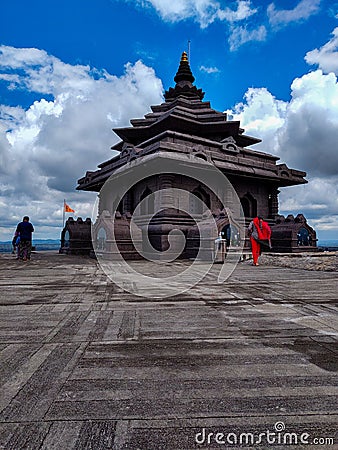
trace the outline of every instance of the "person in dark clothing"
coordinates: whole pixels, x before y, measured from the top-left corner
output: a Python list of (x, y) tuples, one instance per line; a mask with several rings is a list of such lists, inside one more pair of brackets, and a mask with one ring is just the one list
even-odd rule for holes
[(19, 251), (19, 260), (27, 261), (30, 258), (32, 246), (32, 234), (34, 231), (34, 227), (29, 221), (29, 217), (25, 216), (22, 221), (17, 226), (16, 232), (20, 236)]
[(12, 254), (16, 254), (17, 256), (16, 260), (17, 259), (19, 259), (19, 247), (20, 237), (17, 231), (16, 230), (13, 238), (12, 241)]

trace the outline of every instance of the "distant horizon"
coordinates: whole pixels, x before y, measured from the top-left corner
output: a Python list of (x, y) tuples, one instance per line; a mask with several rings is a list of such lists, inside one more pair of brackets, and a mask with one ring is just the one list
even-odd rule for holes
[[(32, 222), (34, 226), (35, 230), (32, 240), (35, 241), (44, 241), (48, 240), (61, 241), (61, 234), (63, 229), (61, 226), (52, 228), (57, 228), (59, 235), (58, 237), (53, 236), (42, 237), (44, 234), (44, 230), (43, 224), (40, 228), (33, 219)], [(334, 230), (319, 230), (314, 228), (316, 232), (317, 236), (317, 242), (322, 241), (338, 241), (338, 231)], [(6, 243), (11, 242), (15, 232), (16, 226), (7, 228), (6, 234), (3, 229), (0, 224), (0, 231), (2, 229), (2, 240), (1, 238), (0, 243)], [(71, 216), (75, 221), (79, 218), (76, 216)], [(307, 221), (309, 225), (312, 226), (311, 221)], [(5, 239), (3, 239), (4, 235)], [(6, 240), (7, 235), (8, 237)]]
[[(232, 0), (226, 1), (148, 0), (144, 1), (114, 0), (95, 2), (73, 0), (70, 8), (66, 2), (56, 3), (37, 0), (33, 2), (4, 2), (1, 9), (0, 69), (0, 152), (2, 189), (0, 195), (0, 239), (4, 240), (24, 215), (31, 216), (37, 234), (43, 238), (53, 236), (62, 224), (64, 198), (77, 217), (90, 218), (97, 193), (76, 190), (77, 180), (114, 156), (111, 147), (121, 140), (111, 129), (130, 126), (130, 119), (141, 119), (151, 111), (151, 106), (164, 103), (164, 92), (175, 85), (174, 79), (183, 50), (187, 52), (196, 87), (205, 91), (205, 98), (215, 110), (227, 113), (228, 120), (239, 121), (246, 134), (262, 140), (249, 148), (279, 157), (279, 163), (306, 173), (307, 184), (281, 188), (279, 196), (279, 212), (284, 215), (301, 213), (321, 237), (331, 239), (338, 234), (338, 154), (336, 150), (338, 137), (338, 3), (331, 0)], [(52, 17), (55, 26), (49, 26)]]
[[(32, 242), (60, 242), (61, 240), (61, 238), (54, 238), (38, 239), (34, 239), (33, 237)], [(6, 244), (10, 243), (11, 245), (12, 240), (8, 240), (6, 241), (0, 241), (0, 244)]]
[[(61, 238), (54, 238), (38, 239), (34, 239), (33, 237), (32, 242), (46, 242), (50, 241), (55, 242), (60, 242), (61, 240)], [(317, 244), (321, 242), (337, 242), (338, 244), (338, 237), (333, 239), (319, 238), (317, 240)], [(6, 240), (8, 241), (0, 241), (0, 244), (11, 244), (12, 241), (10, 240)]]

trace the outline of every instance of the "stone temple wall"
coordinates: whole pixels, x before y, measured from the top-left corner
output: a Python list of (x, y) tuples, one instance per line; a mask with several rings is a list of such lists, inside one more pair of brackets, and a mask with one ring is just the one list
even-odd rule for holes
[(75, 221), (71, 216), (66, 222), (65, 226), (61, 234), (61, 246), (59, 252), (64, 254), (85, 255), (89, 255), (93, 249), (92, 247), (91, 232), (91, 227), (92, 223), (90, 218), (86, 218), (84, 221), (82, 218), (78, 218)]
[(316, 233), (314, 229), (308, 225), (307, 221), (303, 214), (299, 214), (295, 217), (291, 214), (286, 217), (282, 215), (277, 216), (276, 222), (272, 227), (272, 243), (273, 251), (278, 252), (293, 252), (316, 251), (318, 250)]

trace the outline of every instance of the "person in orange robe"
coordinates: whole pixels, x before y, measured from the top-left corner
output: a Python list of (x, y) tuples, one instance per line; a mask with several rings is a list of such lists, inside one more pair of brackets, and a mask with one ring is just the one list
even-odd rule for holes
[(250, 237), (252, 251), (253, 261), (253, 265), (259, 266), (258, 259), (261, 254), (262, 241), (266, 242), (267, 247), (271, 248), (271, 229), (267, 222), (265, 222), (261, 216), (256, 216), (250, 223), (248, 229), (248, 233)]

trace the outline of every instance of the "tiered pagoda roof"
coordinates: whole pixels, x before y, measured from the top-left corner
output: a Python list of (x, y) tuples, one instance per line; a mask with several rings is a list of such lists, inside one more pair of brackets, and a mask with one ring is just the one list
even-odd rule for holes
[(187, 54), (183, 52), (177, 73), (174, 79), (176, 85), (165, 92), (165, 103), (151, 107), (152, 112), (139, 119), (131, 120), (131, 127), (118, 128), (113, 130), (122, 140), (111, 148), (120, 152), (117, 156), (99, 165), (100, 169), (94, 172), (87, 172), (85, 177), (80, 179), (77, 189), (98, 191), (113, 172), (131, 160), (152, 153), (159, 151), (175, 152), (202, 156), (226, 173), (233, 173), (243, 176), (258, 177), (275, 182), (280, 186), (292, 185), (306, 183), (304, 179), (305, 173), (297, 170), (290, 169), (284, 164), (275, 164), (279, 158), (266, 153), (256, 151), (246, 148), (252, 145), (261, 142), (261, 140), (244, 134), (244, 129), (240, 127), (240, 122), (227, 120), (227, 114), (212, 109), (209, 102), (203, 101), (204, 93), (193, 84), (195, 80), (190, 68)]

